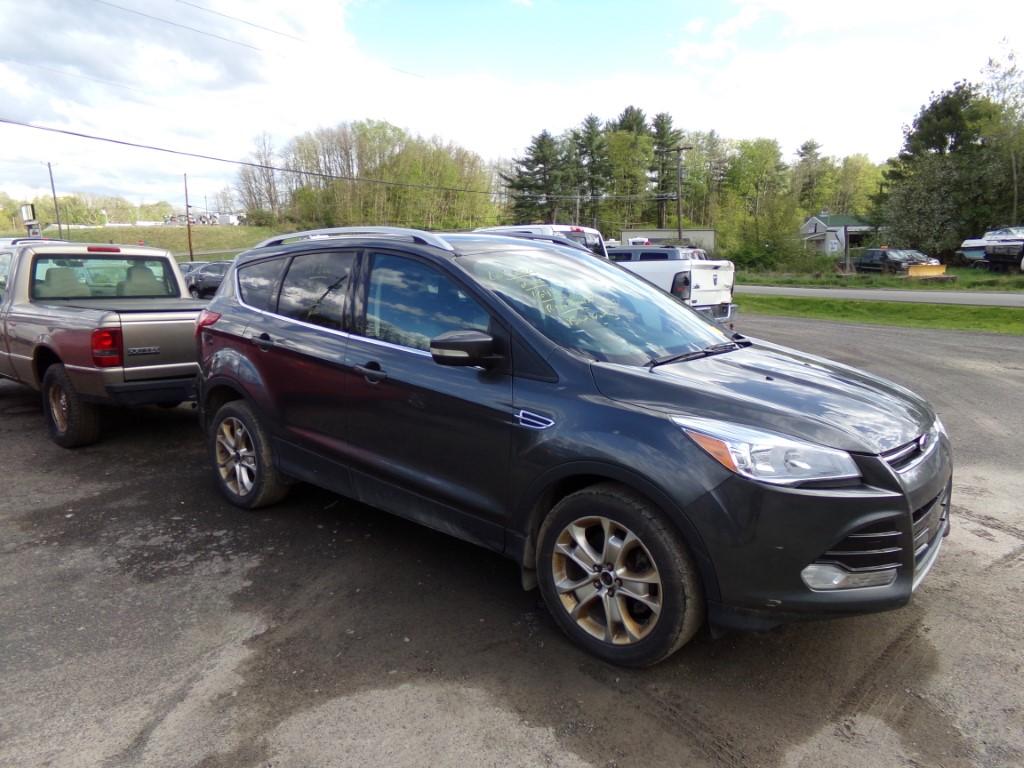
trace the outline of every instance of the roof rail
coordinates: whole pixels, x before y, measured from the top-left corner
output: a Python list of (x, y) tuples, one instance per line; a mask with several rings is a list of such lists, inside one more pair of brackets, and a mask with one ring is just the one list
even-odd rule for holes
[(325, 239), (335, 237), (348, 237), (365, 236), (378, 237), (385, 236), (406, 237), (418, 243), (432, 246), (449, 251), (455, 251), (454, 247), (444, 239), (432, 233), (417, 229), (383, 226), (364, 226), (362, 227), (344, 227), (317, 229), (279, 235), (272, 237), (257, 244), (252, 248), (265, 248), (281, 245), (293, 240), (302, 240)]

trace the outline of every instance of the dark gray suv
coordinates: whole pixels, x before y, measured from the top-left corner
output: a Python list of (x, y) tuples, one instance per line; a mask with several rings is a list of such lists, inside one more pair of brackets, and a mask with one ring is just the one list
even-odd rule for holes
[(905, 604), (934, 562), (947, 530), (952, 463), (949, 440), (932, 407), (911, 392), (871, 375), (796, 351), (726, 333), (671, 296), (614, 264), (572, 248), (484, 233), (440, 235), (411, 230), (366, 228), (318, 231), (274, 238), (239, 256), (197, 325), (201, 370), (199, 395), (214, 473), (223, 495), (244, 509), (280, 500), (293, 480), (310, 482), (504, 554), (521, 564), (525, 586), (538, 585), (556, 621), (580, 646), (613, 663), (645, 666), (682, 647), (708, 619), (712, 628), (767, 628), (789, 620), (885, 610)]

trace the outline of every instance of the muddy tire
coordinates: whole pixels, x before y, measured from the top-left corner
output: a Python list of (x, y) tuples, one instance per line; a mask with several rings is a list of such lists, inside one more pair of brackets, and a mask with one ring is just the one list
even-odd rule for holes
[(53, 364), (46, 369), (41, 386), (42, 402), (48, 430), (51, 438), (58, 445), (68, 449), (89, 445), (98, 441), (100, 434), (100, 418), (98, 406), (92, 403), (85, 402), (75, 390), (62, 364)]
[(215, 413), (208, 435), (208, 446), (217, 484), (221, 492), (232, 504), (247, 509), (255, 509), (275, 503), (286, 495), (289, 487), (286, 478), (275, 468), (269, 437), (247, 403), (241, 400), (227, 402)]
[(557, 624), (572, 640), (595, 655), (614, 664), (635, 667), (649, 666), (668, 657), (692, 638), (704, 622), (705, 604), (696, 567), (683, 539), (663, 514), (646, 500), (623, 486), (604, 482), (569, 495), (552, 509), (539, 531), (536, 566), (541, 593)]

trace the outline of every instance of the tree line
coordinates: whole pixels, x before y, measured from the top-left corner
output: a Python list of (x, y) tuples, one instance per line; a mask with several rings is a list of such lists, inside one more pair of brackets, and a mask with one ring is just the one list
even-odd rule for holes
[(500, 195), (494, 172), (478, 155), (451, 143), (415, 136), (387, 122), (366, 120), (346, 123), (301, 134), (277, 150), (268, 135), (259, 136), (249, 160), (254, 164), (240, 168), (236, 185), (237, 195), (250, 223), (274, 224), (281, 223), (296, 227), (326, 227), (350, 224), (390, 224), (432, 229), (460, 229), (497, 223), (500, 209)]
[[(71, 224), (101, 226), (108, 223), (133, 224), (139, 221), (161, 221), (175, 212), (173, 206), (165, 201), (137, 205), (122, 197), (114, 196), (101, 196), (79, 193), (57, 197), (62, 224)], [(3, 229), (13, 232), (23, 231), (20, 213), (23, 201), (16, 200), (0, 191), (0, 220)], [(57, 219), (52, 195), (36, 196), (31, 202), (34, 206), (36, 219), (44, 225), (55, 224)]]

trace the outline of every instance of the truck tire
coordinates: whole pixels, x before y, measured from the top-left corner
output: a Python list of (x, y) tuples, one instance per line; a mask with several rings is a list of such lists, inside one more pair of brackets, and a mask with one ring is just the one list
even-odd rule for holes
[(94, 404), (85, 402), (75, 390), (68, 376), (63, 364), (53, 364), (47, 368), (43, 378), (41, 390), (43, 407), (49, 433), (52, 440), (60, 446), (68, 449), (94, 444), (100, 437), (100, 423), (99, 408)]
[(232, 504), (247, 509), (254, 509), (272, 504), (283, 498), (289, 490), (288, 482), (274, 464), (269, 437), (247, 403), (241, 399), (225, 403), (215, 414), (208, 433), (208, 446), (219, 490)]

